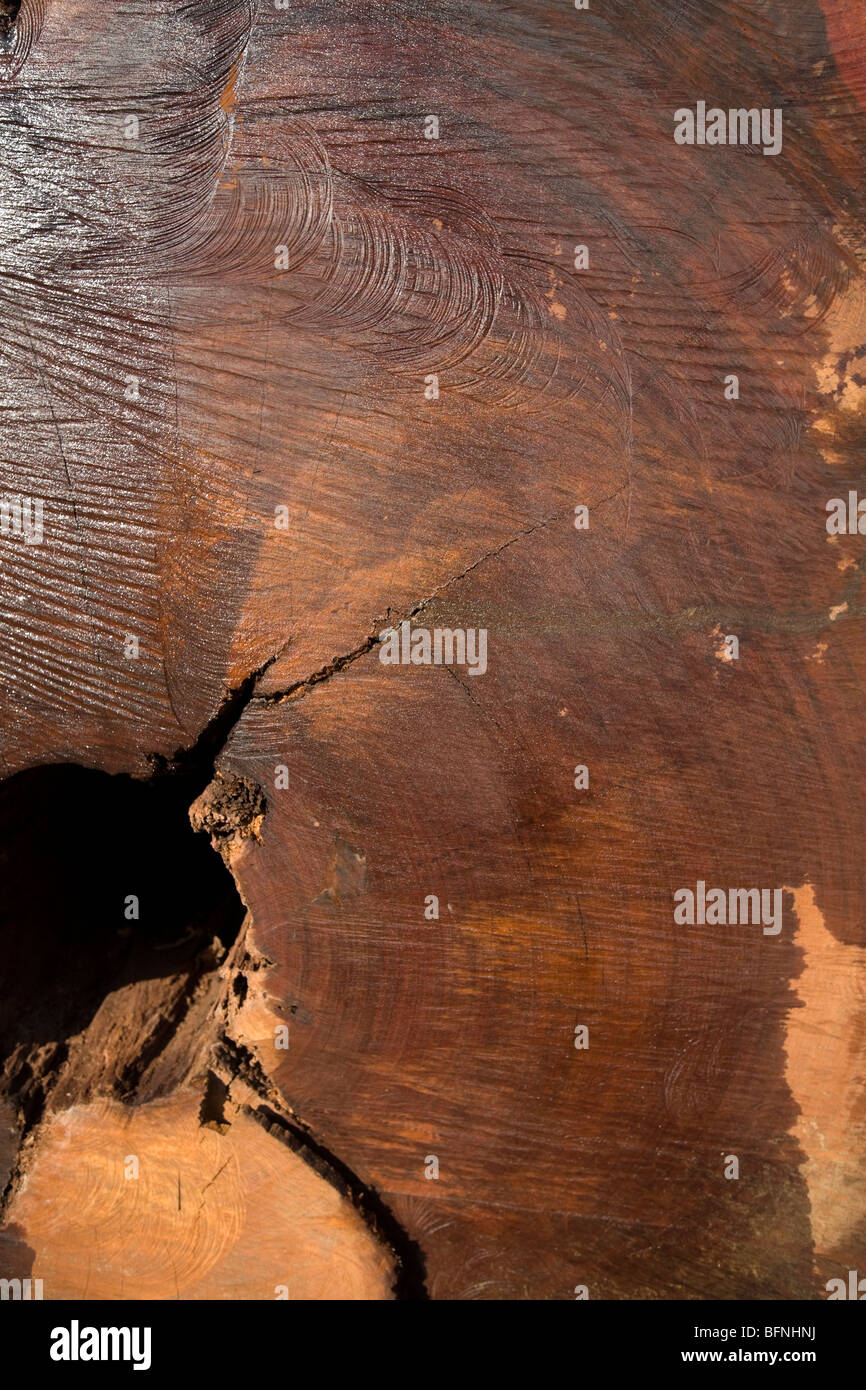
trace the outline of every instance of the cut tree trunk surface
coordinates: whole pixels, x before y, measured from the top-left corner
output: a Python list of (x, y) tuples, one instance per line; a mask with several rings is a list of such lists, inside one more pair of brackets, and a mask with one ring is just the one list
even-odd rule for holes
[[(866, 1262), (864, 633), (866, 354), (866, 13), (856, 0), (771, 0), (672, 7), (661, 0), (416, 4), (25, 0), (0, 7), (0, 605), (0, 936), (0, 1278), (41, 1278), (46, 1299), (814, 1299)], [(717, 110), (726, 139), (703, 143)]]

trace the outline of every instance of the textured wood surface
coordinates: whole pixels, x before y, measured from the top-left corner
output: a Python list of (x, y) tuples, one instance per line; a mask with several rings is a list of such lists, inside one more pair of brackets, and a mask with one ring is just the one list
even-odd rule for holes
[[(4, 874), (3, 1149), (10, 1174), (0, 1266), (44, 1278), (45, 1297), (266, 1297), (496, 1299), (825, 1298), (827, 1280), (866, 1267), (863, 604), (863, 535), (828, 535), (826, 503), (866, 485), (866, 249), (862, 204), (866, 126), (866, 21), (856, 0), (670, 5), (659, 0), (416, 4), (22, 0), (0, 74), (0, 312), (3, 391), (0, 493), (44, 499), (43, 542), (0, 536)], [(143, 851), (112, 901), (166, 884), (158, 836), (189, 804), (230, 870), (248, 912), (238, 932), (206, 904), (116, 960), (105, 932), (86, 933), (71, 986), (85, 1013), (38, 1012), (39, 956), (69, 949), (127, 834)], [(782, 149), (676, 144), (674, 111), (697, 104), (782, 111)], [(410, 618), (414, 627), (487, 630), (488, 668), (382, 664), (381, 632)], [(697, 885), (783, 890), (782, 929), (674, 921), (674, 893)], [(100, 783), (66, 794), (12, 775), (65, 763), (148, 782), (136, 814)], [(94, 1211), (101, 1253), (88, 1284), (89, 1241), (57, 1212)], [(72, 883), (80, 911), (55, 906), (38, 881)], [(197, 1197), (170, 1211), (171, 1164)], [(151, 1177), (120, 1177), (131, 1152)]]

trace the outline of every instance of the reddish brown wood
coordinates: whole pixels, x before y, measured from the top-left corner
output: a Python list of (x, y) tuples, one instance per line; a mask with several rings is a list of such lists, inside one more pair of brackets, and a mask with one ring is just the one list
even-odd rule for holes
[[(171, 1251), (187, 1251), (182, 1297), (251, 1298), (296, 1279), (296, 1297), (567, 1298), (826, 1298), (827, 1280), (866, 1266), (863, 1078), (863, 536), (827, 534), (827, 501), (864, 486), (864, 23), (854, 0), (780, 0), (674, 7), (651, 0), (444, 5), (79, 3), (23, 3), (0, 92), (4, 492), (45, 499), (44, 543), (1, 537), (3, 771), (69, 762), (150, 780), (214, 839), (249, 910), (236, 938), (206, 915), (165, 970), (141, 946), (123, 983), (103, 949), (99, 1008), (73, 1036), (20, 1038), (3, 1075), (14, 1140), (2, 1259), (65, 1297), (171, 1297)], [(382, 664), (379, 634), (411, 616), (414, 626), (487, 629), (488, 671)], [(783, 149), (675, 144), (674, 111), (697, 104), (782, 110)], [(673, 893), (698, 884), (783, 889), (783, 928), (676, 924)], [(92, 1199), (84, 1172), (98, 1161), (112, 1177), (93, 1200), (115, 1243), (94, 1285), (48, 1207), (49, 1189), (71, 1210)], [(173, 1154), (201, 1195), (227, 1149), (236, 1187), (208, 1211), (207, 1240), (169, 1210), (164, 1165)], [(162, 1174), (128, 1210), (118, 1167), (131, 1132)], [(12, 1011), (30, 1008), (35, 982), (4, 947)], [(13, 837), (21, 788), (9, 781), (0, 822)], [(319, 1202), (333, 1247), (307, 1226)], [(91, 874), (99, 874), (101, 825), (93, 818)]]

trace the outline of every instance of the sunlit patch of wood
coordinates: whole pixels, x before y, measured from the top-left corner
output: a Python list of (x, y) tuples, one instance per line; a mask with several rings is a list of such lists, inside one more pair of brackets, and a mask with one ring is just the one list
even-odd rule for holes
[(26, 1180), (9, 1213), (9, 1222), (35, 1253), (33, 1276), (43, 1280), (45, 1299), (312, 1299), (373, 1300), (390, 1298), (393, 1275), (389, 1253), (372, 1235), (348, 1199), (248, 1115), (239, 1114), (222, 1129), (200, 1124), (198, 1096), (188, 1092), (134, 1109), (107, 1102), (76, 1107), (53, 1117), (43, 1131)]
[(794, 983), (799, 1005), (789, 1012), (786, 1031), (787, 1079), (801, 1112), (794, 1131), (806, 1155), (804, 1169), (811, 1208), (811, 1223), (816, 1256), (826, 1256), (845, 1246), (866, 1207), (866, 1104), (862, 1093), (866, 1045), (866, 949), (839, 941), (827, 928), (811, 883), (792, 889), (797, 921), (796, 942), (804, 954), (804, 969)]

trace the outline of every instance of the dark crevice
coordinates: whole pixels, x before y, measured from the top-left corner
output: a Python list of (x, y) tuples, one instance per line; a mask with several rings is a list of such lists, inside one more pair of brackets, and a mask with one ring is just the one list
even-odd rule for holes
[(230, 1087), (214, 1071), (209, 1071), (207, 1077), (199, 1114), (199, 1121), (202, 1126), (213, 1126), (221, 1130), (227, 1127), (227, 1123), (225, 1115), (225, 1107)]
[(379, 1240), (387, 1243), (395, 1257), (394, 1295), (398, 1301), (420, 1301), (429, 1299), (426, 1283), (426, 1267), (421, 1247), (409, 1236), (374, 1188), (365, 1185), (349, 1167), (305, 1130), (265, 1104), (249, 1111), (269, 1130), (341, 1193), (350, 1199)]
[(124, 1099), (133, 1095), (143, 1074), (174, 1035), (201, 980), (215, 969), (238, 934), (245, 912), (229, 869), (190, 823), (185, 789), (168, 777), (146, 782), (62, 763), (24, 771), (0, 783), (0, 869), (4, 890), (0, 898), (0, 1090), (19, 1102), (28, 1128), (37, 1122), (48, 1096), (62, 1077), (61, 1098), (78, 1100), (99, 1092)]
[[(16, 1103), (20, 1129), (18, 1158), (2, 1199), (5, 1206), (21, 1181), (34, 1134), (47, 1111), (106, 1094), (126, 1103), (172, 1090), (183, 1077), (164, 1060), (196, 1001), (238, 938), (247, 911), (223, 855), (234, 836), (255, 833), (266, 808), (262, 790), (245, 778), (220, 776), (215, 764), (275, 655), (228, 694), (193, 745), (169, 758), (154, 754), (148, 781), (63, 763), (25, 770), (0, 782), (0, 867), (5, 891), (0, 896), (0, 1093)], [(263, 1102), (248, 1112), (350, 1200), (374, 1234), (392, 1250), (395, 1262), (395, 1297), (427, 1299), (423, 1254), (377, 1194), (287, 1112), (281, 1098), (253, 1055), (223, 1033), (213, 1059), (231, 1077), (242, 1077)], [(202, 1125), (225, 1129), (230, 1083), (209, 1070), (198, 1117)], [(242, 969), (234, 968), (228, 991), (242, 1005), (249, 985)], [(361, 652), (348, 654), (306, 683), (312, 684), (355, 659)], [(156, 1088), (149, 1074), (157, 1066), (163, 1073)], [(198, 1012), (187, 1027), (198, 1028)]]
[(0, 45), (8, 46), (13, 38), (15, 24), (21, 7), (22, 0), (0, 0)]
[[(424, 611), (448, 590), (459, 583), (488, 560), (495, 559), (519, 541), (571, 513), (557, 512), (550, 516), (531, 523), (493, 549), (484, 553), (463, 570), (440, 585), (430, 594), (419, 600), (401, 617), (391, 618), (392, 608), (388, 607), (384, 617), (377, 620), (376, 629), (360, 645), (349, 652), (337, 657), (309, 676), (298, 680), (283, 690), (254, 695), (257, 700), (266, 703), (280, 703), (304, 696), (310, 688), (326, 681), (371, 651), (381, 640), (380, 632), (386, 626), (397, 626), (404, 621), (410, 621)], [(612, 499), (604, 498), (595, 506)]]
[(152, 754), (150, 760), (153, 780), (171, 776), (175, 785), (184, 789), (188, 806), (202, 794), (214, 777), (216, 761), (251, 700), (258, 682), (277, 659), (278, 653), (270, 657), (238, 686), (228, 691), (214, 715), (190, 747), (180, 749), (169, 759), (160, 754)]
[(214, 782), (216, 760), (274, 656), (228, 693), (193, 745), (168, 759), (154, 755), (149, 780), (63, 763), (27, 769), (0, 782), (0, 869), (5, 889), (0, 898), (0, 1093), (16, 1102), (23, 1137), (37, 1126), (54, 1096), (65, 1105), (102, 1093), (124, 1101), (137, 1098), (143, 1078), (173, 1040), (205, 980), (212, 976), (238, 935), (246, 910), (228, 867), (212, 847), (234, 834), (252, 833), (266, 810), (262, 792), (246, 779), (222, 779), (191, 824), (190, 807)]
[[(378, 631), (366, 638), (361, 645), (349, 652), (336, 658), (309, 676), (295, 682), (286, 689), (282, 691), (258, 695), (257, 699), (266, 703), (281, 703), (328, 679), (336, 673), (342, 670), (367, 653), (380, 642)], [(413, 610), (412, 616), (419, 610)]]
[(224, 1035), (220, 1041), (219, 1053), (223, 1066), (230, 1075), (241, 1079), (263, 1099), (259, 1106), (243, 1108), (273, 1135), (285, 1144), (354, 1205), (374, 1235), (391, 1249), (395, 1262), (394, 1295), (399, 1301), (425, 1301), (430, 1298), (426, 1285), (426, 1269), (422, 1248), (409, 1235), (374, 1188), (367, 1184), (344, 1162), (313, 1135), (297, 1116), (289, 1115), (259, 1062), (246, 1048)]

